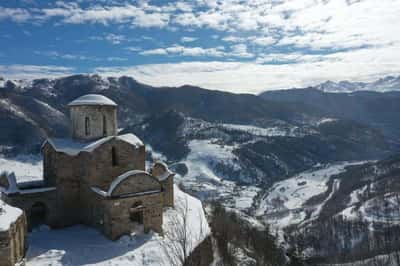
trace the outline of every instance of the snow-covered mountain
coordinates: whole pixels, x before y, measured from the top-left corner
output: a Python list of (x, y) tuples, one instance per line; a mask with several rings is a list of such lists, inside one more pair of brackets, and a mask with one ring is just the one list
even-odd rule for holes
[[(0, 92), (0, 123), (6, 125), (0, 133), (0, 155), (15, 157), (0, 159), (0, 170), (23, 171), (25, 162), (31, 164), (31, 172), (40, 171), (40, 162), (33, 157), (18, 155), (22, 152), (29, 153), (38, 152), (42, 140), (47, 136), (68, 135), (68, 116), (66, 104), (73, 99), (86, 93), (97, 93), (104, 94), (119, 104), (120, 133), (131, 132), (139, 136), (147, 145), (148, 161), (160, 158), (166, 161), (177, 174), (175, 181), (186, 191), (198, 197), (206, 204), (216, 201), (238, 214), (251, 225), (258, 228), (270, 224), (287, 248), (292, 248), (288, 243), (298, 243), (290, 238), (299, 236), (293, 233), (300, 229), (314, 237), (320, 228), (317, 223), (324, 223), (324, 218), (334, 219), (336, 213), (352, 214), (359, 210), (369, 212), (378, 204), (371, 198), (360, 204), (360, 196), (365, 190), (361, 176), (355, 184), (346, 183), (350, 179), (338, 178), (363, 161), (381, 159), (398, 151), (399, 136), (395, 122), (400, 118), (398, 93), (366, 93), (362, 92), (346, 93), (326, 93), (316, 89), (279, 92), (262, 97), (205, 90), (197, 87), (187, 86), (169, 88), (148, 86), (128, 77), (106, 78), (93, 75), (78, 75), (57, 79), (41, 79), (28, 82), (4, 82)], [(296, 247), (298, 251), (312, 259), (324, 253), (335, 256), (327, 247), (316, 248), (311, 242), (303, 247)], [(336, 255), (345, 251), (337, 247)], [(352, 205), (347, 205), (348, 197), (353, 201)], [(325, 244), (322, 238), (315, 243)], [(394, 202), (389, 194), (387, 202)], [(61, 254), (47, 254), (58, 258)], [(304, 234), (301, 239), (307, 239), (308, 235)], [(72, 247), (63, 247), (66, 251)], [(348, 187), (349, 191), (341, 192)]]
[(360, 82), (342, 81), (338, 82), (328, 81), (312, 87), (324, 92), (337, 93), (349, 93), (359, 91), (372, 91), (381, 92), (396, 91), (400, 91), (400, 76), (394, 77), (396, 76), (388, 76), (383, 78), (382, 78), (372, 82)]

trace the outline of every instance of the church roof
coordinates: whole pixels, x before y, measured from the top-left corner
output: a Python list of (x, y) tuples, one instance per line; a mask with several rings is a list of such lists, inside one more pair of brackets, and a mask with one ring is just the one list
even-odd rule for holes
[(49, 143), (57, 152), (62, 152), (67, 154), (71, 156), (75, 156), (82, 152), (92, 152), (98, 147), (107, 142), (115, 138), (115, 139), (123, 141), (135, 146), (143, 146), (142, 141), (135, 135), (131, 133), (117, 136), (110, 136), (106, 137), (90, 142), (85, 142), (77, 141), (73, 139), (69, 138), (48, 138), (43, 144)]
[[(128, 178), (138, 175), (142, 174), (148, 176), (149, 178), (153, 178), (158, 181), (157, 178), (148, 173), (148, 172), (140, 170), (132, 170), (124, 173), (117, 177), (110, 185), (109, 189), (106, 191), (104, 191), (97, 187), (91, 187), (92, 190), (98, 194), (104, 197), (111, 197), (113, 192), (119, 184), (120, 184)], [(160, 193), (162, 189), (151, 189), (153, 190), (139, 191), (141, 192), (130, 193), (129, 196), (137, 196), (151, 194), (156, 193)]]
[(113, 106), (117, 106), (117, 104), (115, 102), (108, 98), (102, 95), (98, 94), (88, 94), (79, 97), (68, 104), (68, 106), (72, 106), (89, 105), (100, 105)]

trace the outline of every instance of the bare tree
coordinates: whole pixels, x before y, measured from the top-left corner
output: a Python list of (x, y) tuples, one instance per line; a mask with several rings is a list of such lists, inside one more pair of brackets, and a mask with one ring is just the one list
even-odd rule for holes
[(186, 195), (183, 199), (176, 201), (175, 207), (176, 215), (169, 218), (168, 225), (168, 230), (165, 230), (164, 235), (164, 241), (161, 243), (164, 253), (168, 259), (170, 265), (174, 265), (179, 266), (187, 264), (187, 259), (190, 254), (195, 247), (193, 245), (199, 242), (204, 237), (203, 222), (204, 222), (202, 210), (200, 208), (198, 215), (199, 220), (195, 222), (200, 224), (199, 232), (194, 232), (189, 223), (189, 206), (187, 197)]

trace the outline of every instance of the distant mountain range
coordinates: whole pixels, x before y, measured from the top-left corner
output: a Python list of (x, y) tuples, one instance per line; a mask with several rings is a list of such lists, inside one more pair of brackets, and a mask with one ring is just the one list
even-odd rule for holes
[(315, 86), (309, 87), (307, 88), (314, 88), (320, 90), (324, 92), (337, 93), (349, 93), (359, 91), (372, 91), (379, 92), (400, 91), (400, 76), (394, 77), (396, 76), (387, 76), (372, 82), (360, 82), (342, 81), (338, 82), (328, 81)]

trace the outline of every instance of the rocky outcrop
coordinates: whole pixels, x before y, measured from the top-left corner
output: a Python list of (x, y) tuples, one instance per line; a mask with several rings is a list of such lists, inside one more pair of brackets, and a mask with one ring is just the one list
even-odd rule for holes
[(213, 250), (211, 236), (209, 236), (203, 240), (190, 254), (188, 258), (187, 258), (185, 262), (185, 266), (210, 266), (213, 261)]

